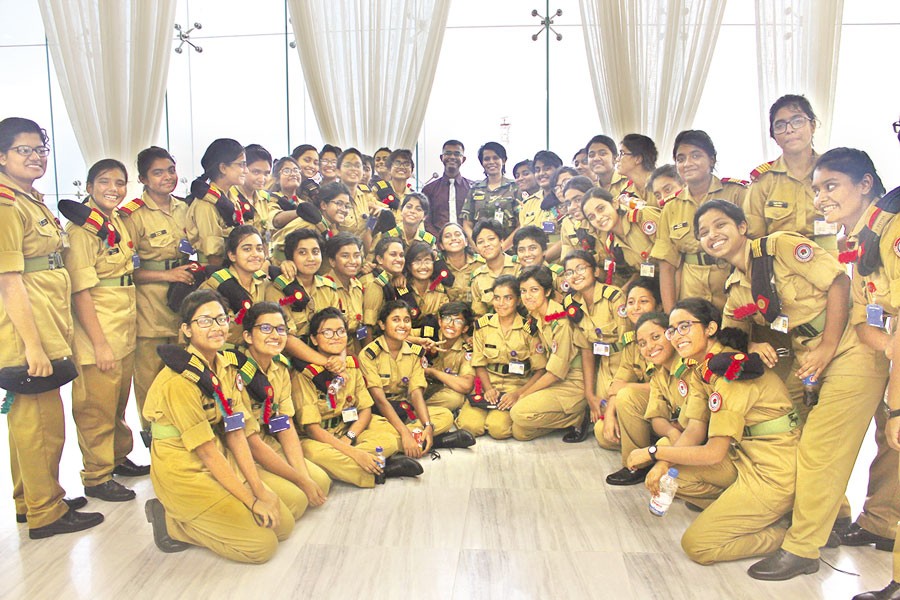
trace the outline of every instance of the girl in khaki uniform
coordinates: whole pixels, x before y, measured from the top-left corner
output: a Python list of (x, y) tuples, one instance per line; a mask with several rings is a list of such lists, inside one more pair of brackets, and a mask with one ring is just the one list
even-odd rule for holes
[[(133, 274), (136, 286), (137, 322), (137, 339), (134, 362), (134, 392), (143, 431), (149, 431), (149, 423), (143, 418), (143, 408), (148, 388), (164, 365), (156, 352), (157, 345), (177, 343), (179, 317), (168, 306), (166, 300), (169, 285), (175, 283), (194, 284), (193, 265), (189, 263), (191, 248), (186, 236), (188, 205), (171, 195), (178, 183), (175, 161), (167, 151), (158, 147), (150, 147), (140, 152), (137, 158), (139, 180), (145, 186), (142, 196), (123, 205), (119, 210), (130, 238), (133, 242), (140, 260)], [(149, 435), (144, 433), (145, 443), (149, 444)]]
[(519, 392), (519, 398), (510, 409), (513, 437), (523, 441), (530, 440), (558, 429), (573, 428), (562, 440), (566, 442), (584, 441), (590, 414), (585, 415), (586, 401), (582, 365), (590, 351), (576, 326), (568, 319), (561, 305), (549, 298), (553, 292), (553, 280), (549, 267), (528, 267), (518, 278), (522, 302), (529, 313), (531, 322), (536, 326), (547, 359), (543, 371), (539, 377), (528, 382)]
[[(393, 428), (387, 420), (372, 413), (373, 402), (368, 390), (358, 360), (353, 356), (346, 356), (346, 370), (342, 375), (344, 383), (335, 390), (329, 391), (333, 375), (319, 365), (309, 365), (302, 371), (293, 374), (293, 396), (297, 410), (295, 420), (305, 433), (301, 443), (306, 455), (334, 478), (361, 487), (370, 488), (384, 480), (380, 477), (416, 476), (424, 472), (420, 464), (413, 459), (397, 454), (399, 447)], [(311, 323), (311, 341), (318, 351), (329, 357), (341, 357), (346, 350), (347, 333), (346, 324), (339, 310), (334, 307), (328, 307), (315, 314)], [(382, 467), (374, 456), (377, 447), (381, 447), (387, 460)]]
[[(757, 355), (747, 356), (745, 336), (733, 330), (726, 336), (726, 330), (719, 333), (728, 344), (741, 347), (735, 352), (718, 343), (694, 360), (695, 384), (689, 402), (706, 401), (709, 413), (707, 441), (684, 443), (690, 434), (686, 431), (674, 445), (634, 450), (627, 461), (630, 466), (657, 461), (651, 471), (653, 475), (673, 464), (704, 469), (733, 462), (736, 478), (693, 522), (682, 538), (682, 547), (692, 560), (704, 564), (757, 556), (777, 549), (786, 530), (778, 521), (790, 510), (793, 500), (796, 450), (800, 437), (799, 420), (784, 384), (775, 373), (767, 369)], [(719, 310), (707, 301), (692, 299), (678, 303), (670, 318), (671, 341), (683, 355), (695, 347), (694, 338), (717, 334)]]
[(603, 267), (607, 283), (611, 284), (618, 269), (626, 269), (632, 279), (638, 275), (650, 277), (656, 276), (656, 266), (650, 260), (660, 217), (660, 210), (650, 206), (639, 208), (628, 208), (621, 204), (622, 196), (614, 198), (607, 190), (596, 186), (582, 197), (581, 209), (594, 234), (604, 248), (605, 257)]
[(659, 233), (650, 257), (658, 261), (660, 270), (660, 289), (664, 309), (670, 312), (676, 300), (691, 297), (705, 298), (721, 309), (725, 302), (724, 282), (730, 271), (729, 267), (702, 251), (693, 233), (694, 213), (706, 202), (713, 199), (723, 199), (741, 206), (747, 191), (744, 182), (720, 179), (713, 175), (717, 155), (712, 140), (705, 132), (698, 130), (687, 130), (679, 133), (674, 144), (673, 156), (678, 174), (687, 186), (663, 207), (659, 222)]
[(243, 343), (243, 319), (250, 307), (264, 300), (270, 283), (264, 271), (261, 271), (266, 259), (264, 243), (258, 229), (249, 225), (242, 225), (232, 229), (225, 241), (225, 258), (224, 268), (215, 271), (199, 288), (219, 291), (227, 301), (231, 323), (227, 340), (227, 344), (232, 348)]
[(502, 275), (514, 275), (518, 269), (515, 259), (504, 253), (502, 247), (505, 232), (503, 227), (498, 221), (479, 221), (475, 226), (472, 239), (480, 255), (485, 262), (473, 270), (471, 281), (471, 306), (474, 314), (477, 318), (491, 311), (493, 299), (492, 289), (497, 278)]
[[(133, 278), (135, 250), (116, 208), (126, 194), (127, 170), (118, 160), (105, 159), (92, 166), (87, 177), (88, 198), (85, 206), (93, 211), (90, 218), (81, 225), (70, 222), (67, 227), (70, 246), (62, 253), (72, 282), (73, 304), (76, 319), (74, 351), (81, 375), (73, 382), (72, 408), (84, 464), (81, 475), (86, 494), (110, 501), (134, 500), (133, 492), (112, 479), (114, 467), (127, 462), (126, 468), (134, 466), (133, 473), (149, 474), (149, 467), (139, 468), (126, 458), (133, 446), (132, 433), (125, 420), (125, 411), (131, 390), (136, 340), (136, 299)], [(98, 230), (96, 225), (106, 223), (106, 227)]]
[(617, 287), (601, 283), (595, 279), (599, 268), (592, 254), (582, 250), (577, 250), (566, 256), (564, 276), (572, 291), (563, 301), (563, 307), (568, 317), (578, 329), (580, 343), (588, 350), (583, 367), (587, 406), (590, 422), (595, 423), (603, 417), (601, 402), (609, 398), (609, 388), (620, 363), (622, 346), (621, 338), (630, 327), (625, 315), (625, 299)]
[[(278, 542), (288, 538), (293, 528), (294, 520), (288, 504), (263, 483), (252, 456), (247, 437), (258, 433), (258, 423), (252, 416), (237, 382), (241, 376), (216, 353), (225, 343), (228, 321), (224, 300), (215, 290), (198, 290), (187, 297), (182, 306), (182, 333), (188, 340), (187, 351), (193, 366), (179, 373), (166, 366), (151, 386), (144, 409), (145, 416), (152, 424), (151, 477), (158, 499), (149, 500), (145, 508), (158, 547), (166, 553), (186, 550), (189, 544), (204, 546), (221, 556), (240, 562), (265, 563), (275, 552)], [(301, 490), (296, 488), (290, 504), (305, 501)], [(200, 387), (202, 381), (215, 389), (211, 399)]]
[(337, 297), (337, 306), (346, 321), (348, 353), (358, 357), (362, 344), (368, 333), (363, 322), (363, 286), (358, 278), (363, 260), (363, 244), (359, 238), (347, 232), (342, 232), (325, 242), (324, 254), (331, 269), (325, 277), (335, 283), (335, 293)]
[[(846, 236), (846, 251), (840, 254), (841, 261), (854, 263), (851, 285), (852, 306), (849, 321), (862, 343), (878, 353), (890, 356), (891, 337), (896, 330), (896, 320), (900, 313), (900, 288), (896, 282), (900, 279), (900, 257), (896, 244), (900, 236), (900, 220), (894, 217), (898, 202), (896, 190), (880, 200), (885, 190), (872, 162), (865, 152), (848, 148), (835, 148), (820, 156), (813, 174), (813, 189), (816, 193), (815, 205), (817, 210), (827, 210), (826, 220), (837, 225)], [(885, 434), (885, 425), (888, 421), (888, 409), (884, 403), (878, 403), (874, 415), (876, 428), (875, 437), (877, 453), (869, 468), (869, 484), (865, 504), (855, 523), (851, 523), (852, 517), (849, 502), (844, 498), (835, 528), (839, 533), (842, 545), (874, 545), (881, 550), (892, 549), (900, 514), (900, 486), (898, 482), (898, 453), (889, 446)]]
[(424, 242), (415, 242), (406, 250), (404, 271), (406, 278), (406, 290), (399, 290), (401, 299), (410, 305), (413, 318), (413, 343), (424, 345), (427, 338), (430, 342), (438, 337), (436, 317), (439, 308), (450, 301), (443, 286), (435, 276), (434, 252), (432, 246)]
[[(70, 304), (71, 284), (59, 254), (63, 247), (63, 230), (32, 184), (46, 172), (49, 139), (43, 129), (31, 120), (12, 117), (0, 121), (0, 339), (4, 340), (0, 353), (0, 368), (26, 365), (30, 377), (51, 377), (55, 366), (50, 362), (72, 356), (73, 325)], [(98, 513), (80, 513), (63, 503), (64, 491), (59, 483), (58, 470), (64, 442), (64, 416), (59, 387), (40, 393), (8, 396), (4, 402), (7, 411), (14, 500), (17, 514), (27, 520), (31, 539), (83, 530), (100, 524), (104, 517)]]
[(280, 267), (291, 255), (287, 250), (287, 238), (294, 232), (300, 230), (312, 230), (316, 232), (324, 239), (329, 239), (339, 232), (352, 208), (349, 189), (340, 182), (334, 182), (322, 186), (317, 192), (314, 200), (300, 203), (296, 211), (299, 217), (291, 221), (283, 227), (274, 232), (272, 239), (273, 257)]
[(446, 267), (453, 280), (451, 284), (445, 279), (442, 283), (450, 301), (472, 303), (471, 281), (474, 270), (484, 263), (483, 259), (472, 251), (467, 243), (466, 234), (462, 227), (456, 223), (448, 223), (441, 230), (438, 236), (438, 247), (440, 251), (440, 259)]
[(229, 196), (234, 203), (240, 207), (245, 216), (245, 224), (255, 226), (260, 233), (266, 246), (268, 256), (273, 228), (272, 219), (274, 215), (270, 195), (264, 188), (272, 172), (272, 156), (265, 148), (257, 144), (251, 144), (245, 148), (247, 171), (243, 184), (232, 186), (229, 191)]
[(463, 405), (456, 421), (457, 426), (477, 437), (483, 435), (485, 431), (495, 439), (505, 439), (512, 436), (512, 420), (508, 411), (520, 398), (522, 389), (529, 383), (539, 378), (546, 363), (545, 349), (541, 342), (535, 325), (527, 323), (517, 312), (520, 298), (519, 284), (516, 278), (510, 275), (500, 275), (491, 290), (494, 314), (484, 316), (476, 321), (473, 339), (472, 365), (476, 375), (476, 394)]
[(364, 276), (361, 280), (364, 288), (363, 307), (363, 321), (367, 330), (367, 336), (363, 342), (367, 343), (374, 338), (373, 331), (384, 303), (398, 298), (398, 291), (394, 284), (397, 279), (402, 277), (405, 265), (405, 251), (403, 243), (399, 238), (389, 237), (383, 237), (373, 249), (376, 267), (371, 273)]
[[(781, 231), (751, 242), (746, 236), (747, 224), (742, 209), (726, 202), (712, 201), (696, 212), (695, 227), (705, 251), (732, 264), (736, 268), (726, 283), (728, 297), (724, 316), (748, 330), (750, 322), (790, 332), (794, 358), (787, 384), (796, 406), (808, 412), (798, 453), (796, 497), (792, 523), (780, 551), (750, 568), (751, 576), (761, 579), (788, 579), (800, 574), (818, 571), (819, 548), (826, 544), (871, 415), (884, 395), (887, 365), (884, 355), (861, 343), (854, 328), (847, 327), (849, 282), (844, 266), (813, 242), (797, 234)], [(779, 358), (769, 343), (756, 345), (764, 361), (771, 367)], [(773, 279), (777, 299), (766, 286), (754, 286), (754, 269), (765, 269), (771, 263), (771, 272), (757, 272), (756, 281)], [(807, 379), (806, 394), (800, 381)], [(819, 389), (816, 402), (814, 391), (816, 385)], [(870, 367), (860, 371), (861, 363)]]
[(244, 224), (246, 216), (252, 216), (251, 212), (245, 215), (243, 208), (232, 200), (228, 193), (232, 187), (243, 185), (247, 171), (247, 162), (243, 146), (233, 139), (221, 138), (212, 142), (200, 160), (205, 173), (191, 183), (191, 195), (186, 199), (189, 205), (187, 235), (200, 263), (214, 267), (221, 267), (225, 258), (225, 239), (235, 226)]
[(468, 306), (461, 302), (450, 302), (440, 307), (438, 312), (440, 332), (440, 340), (433, 344), (433, 354), (424, 370), (429, 385), (425, 392), (426, 402), (430, 405), (443, 407), (456, 412), (462, 407), (467, 395), (472, 392), (475, 378), (473, 368), (471, 364), (472, 348), (467, 335), (472, 325), (472, 313)]
[(814, 206), (814, 193), (812, 187), (813, 169), (819, 156), (813, 148), (813, 138), (818, 121), (809, 101), (803, 96), (789, 94), (779, 98), (769, 109), (769, 135), (783, 151), (776, 160), (761, 164), (750, 173), (751, 185), (742, 205), (748, 220), (748, 235), (754, 239), (778, 231), (792, 231), (814, 240), (821, 248), (837, 253), (836, 227), (833, 222), (829, 223)]
[[(374, 411), (387, 419), (396, 431), (395, 438), (407, 457), (419, 458), (433, 448), (466, 447), (475, 443), (474, 438), (464, 432), (448, 433), (453, 423), (452, 413), (448, 409), (437, 406), (427, 407), (422, 393), (427, 386), (424, 371), (424, 350), (421, 346), (408, 344), (406, 340), (411, 332), (412, 322), (409, 309), (402, 300), (386, 302), (379, 315), (378, 324), (381, 335), (363, 349), (360, 359), (361, 368), (371, 395), (375, 403)], [(421, 442), (413, 438), (413, 430), (421, 430)]]
[[(237, 368), (242, 378), (252, 416), (259, 425), (259, 435), (247, 438), (255, 460), (265, 468), (259, 472), (264, 482), (275, 490), (286, 480), (301, 489), (312, 506), (321, 506), (325, 502), (332, 483), (325, 471), (305, 458), (297, 431), (291, 424), (295, 411), (292, 395), (291, 372), (289, 361), (281, 354), (287, 338), (287, 327), (284, 312), (276, 303), (263, 302), (254, 304), (243, 320), (243, 341), (247, 348), (246, 353), (225, 352), (223, 356)], [(298, 503), (293, 513), (294, 519), (299, 519), (306, 507), (306, 503)]]
[(339, 230), (351, 233), (361, 239), (368, 235), (368, 219), (370, 214), (374, 214), (375, 206), (380, 211), (380, 203), (375, 195), (366, 183), (363, 174), (364, 162), (362, 154), (355, 148), (348, 148), (337, 157), (337, 166), (341, 182), (351, 191), (351, 210)]
[[(621, 443), (623, 462), (632, 449), (649, 445), (653, 429), (644, 417), (650, 396), (650, 376), (657, 366), (644, 357), (637, 339), (636, 331), (625, 331), (619, 340), (622, 345), (620, 363), (608, 390), (608, 403), (604, 414), (602, 427), (595, 427), (595, 436), (602, 447), (614, 447)], [(661, 303), (656, 279), (638, 277), (628, 289), (625, 308), (626, 317), (631, 325), (635, 326), (640, 316), (656, 311)], [(606, 482), (615, 485), (629, 485), (642, 482), (642, 475), (631, 474), (627, 468), (607, 476)]]

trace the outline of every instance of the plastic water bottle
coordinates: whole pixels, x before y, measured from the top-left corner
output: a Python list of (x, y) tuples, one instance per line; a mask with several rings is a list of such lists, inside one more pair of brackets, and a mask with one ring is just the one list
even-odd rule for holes
[(678, 487), (677, 479), (678, 475), (678, 470), (673, 467), (668, 470), (668, 473), (660, 478), (660, 490), (658, 494), (651, 497), (649, 505), (650, 512), (656, 516), (664, 516), (669, 508), (675, 497)]
[[(385, 467), (386, 463), (386, 459), (383, 451), (383, 447), (377, 446), (375, 449), (375, 458), (382, 470), (382, 472)], [(383, 472), (375, 475), (375, 484), (383, 484), (385, 481), (385, 476)]]
[(803, 402), (805, 406), (810, 407), (815, 406), (818, 404), (821, 385), (820, 381), (814, 380), (811, 374), (802, 380), (803, 386)]

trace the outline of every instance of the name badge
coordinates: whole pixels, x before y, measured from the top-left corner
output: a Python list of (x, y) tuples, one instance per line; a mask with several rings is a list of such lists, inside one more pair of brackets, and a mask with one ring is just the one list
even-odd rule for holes
[(525, 371), (525, 366), (523, 362), (517, 361), (510, 361), (509, 366), (509, 373), (516, 375), (524, 375)]
[(837, 223), (829, 223), (822, 219), (816, 219), (814, 222), (814, 236), (835, 235), (838, 233), (838, 227)]
[(651, 278), (655, 276), (655, 265), (651, 263), (642, 263), (640, 267), (640, 276), (645, 277), (649, 277)]
[(224, 418), (224, 428), (226, 433), (244, 429), (244, 416), (243, 412), (235, 412)]
[(593, 354), (601, 356), (610, 356), (610, 345), (606, 343), (600, 342), (593, 342)]
[(269, 434), (276, 434), (290, 429), (290, 418), (286, 415), (277, 415), (271, 417), (268, 424)]
[(367, 326), (363, 325), (357, 328), (356, 335), (357, 341), (361, 341), (366, 338), (368, 334), (368, 330)]
[(542, 230), (546, 233), (551, 234), (556, 232), (556, 221), (544, 221), (542, 224)]
[(140, 267), (141, 262), (140, 258), (138, 254), (133, 254), (131, 260), (132, 260), (132, 264), (134, 269), (139, 269)]
[(70, 248), (69, 234), (65, 231), (60, 231), (59, 233), (61, 241), (62, 248), (66, 249)]
[(770, 325), (770, 329), (783, 333), (789, 333), (789, 326), (788, 317), (782, 314), (777, 317)]
[(866, 321), (868, 325), (875, 327), (882, 328), (884, 325), (884, 311), (883, 307), (877, 304), (868, 304), (866, 307)]
[(493, 219), (497, 221), (502, 225), (504, 224), (504, 214), (502, 210), (498, 208), (495, 210)]
[(178, 250), (184, 254), (191, 255), (195, 253), (194, 249), (190, 243), (185, 237), (179, 241)]
[(354, 422), (358, 420), (358, 412), (356, 407), (349, 407), (342, 410), (341, 416), (344, 423), (350, 423)]

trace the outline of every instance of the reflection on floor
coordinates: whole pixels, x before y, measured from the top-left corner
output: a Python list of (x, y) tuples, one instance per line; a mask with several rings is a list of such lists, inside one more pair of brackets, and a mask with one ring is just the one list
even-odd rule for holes
[[(693, 516), (680, 501), (661, 519), (649, 514), (644, 487), (612, 488), (603, 483), (605, 475), (619, 467), (619, 457), (588, 442), (568, 446), (556, 435), (526, 443), (481, 438), (473, 450), (443, 451), (440, 461), (425, 460), (425, 474), (417, 480), (393, 480), (370, 491), (335, 483), (326, 506), (308, 511), (271, 562), (258, 567), (228, 563), (199, 548), (169, 556), (156, 551), (142, 505), (153, 493), (149, 478), (121, 481), (137, 490), (138, 501), (115, 505), (92, 499), (86, 509), (104, 512), (107, 521), (91, 531), (36, 541), (28, 539), (26, 526), (15, 524), (9, 477), (0, 476), (0, 571), (4, 576), (0, 598), (101, 598), (251, 597), (266, 591), (282, 598), (348, 599), (363, 598), (494, 598), (511, 599), (606, 598), (764, 599), (848, 598), (862, 590), (882, 588), (890, 579), (890, 553), (858, 548), (824, 549), (823, 558), (840, 569), (860, 574), (859, 578), (834, 571), (823, 563), (818, 574), (771, 584), (752, 580), (744, 573), (752, 560), (706, 567), (691, 563), (680, 550), (679, 538)], [(80, 457), (71, 420), (61, 473), (69, 496), (80, 495)], [(864, 498), (866, 470), (873, 451), (871, 431), (851, 482), (851, 503), (857, 512)], [(146, 463), (149, 457), (142, 446), (131, 455), (135, 462)], [(8, 448), (0, 443), (0, 464), (7, 464)], [(0, 439), (5, 439), (6, 419), (0, 419)]]

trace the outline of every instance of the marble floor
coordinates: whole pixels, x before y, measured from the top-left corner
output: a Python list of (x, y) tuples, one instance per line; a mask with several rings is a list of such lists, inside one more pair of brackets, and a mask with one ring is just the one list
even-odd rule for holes
[[(117, 505), (91, 499), (87, 509), (104, 512), (107, 521), (90, 531), (35, 541), (28, 539), (26, 526), (14, 523), (10, 478), (0, 476), (0, 598), (131, 598), (262, 597), (332, 599), (381, 598), (464, 599), (672, 598), (677, 599), (847, 599), (862, 590), (882, 588), (890, 579), (890, 553), (858, 548), (825, 549), (822, 557), (834, 566), (860, 576), (839, 573), (822, 563), (819, 573), (786, 582), (757, 582), (744, 573), (753, 560), (703, 567), (690, 562), (680, 550), (679, 539), (693, 515), (678, 501), (663, 519), (649, 514), (644, 487), (612, 488), (603, 483), (605, 475), (618, 467), (620, 458), (590, 442), (568, 446), (556, 435), (526, 443), (481, 439), (472, 450), (443, 451), (441, 460), (424, 460), (425, 474), (417, 479), (394, 480), (368, 491), (336, 483), (325, 506), (308, 511), (269, 564), (254, 566), (229, 563), (198, 547), (172, 556), (157, 551), (143, 513), (143, 502), (154, 495), (149, 478), (121, 481), (137, 490), (137, 501)], [(70, 420), (61, 475), (70, 496), (82, 494), (79, 477), (80, 455)], [(868, 437), (851, 483), (851, 502), (857, 512), (864, 497), (866, 468), (874, 450)], [(149, 460), (142, 445), (131, 456), (139, 464)], [(8, 448), (0, 443), (0, 464), (7, 464)], [(0, 439), (6, 439), (6, 420), (0, 417)]]

